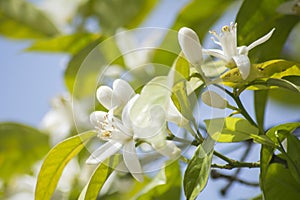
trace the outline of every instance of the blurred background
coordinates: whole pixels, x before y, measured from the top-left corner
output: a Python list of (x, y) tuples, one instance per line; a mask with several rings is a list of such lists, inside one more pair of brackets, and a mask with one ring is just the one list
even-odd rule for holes
[[(53, 123), (67, 132), (73, 128), (66, 125), (57, 124), (44, 120), (50, 118), (55, 118), (53, 111), (62, 104), (66, 106), (65, 101), (72, 92), (72, 72), (76, 71), (74, 63), (82, 63), (82, 57), (88, 49), (116, 33), (119, 28), (132, 29), (132, 28), (151, 27), (169, 28), (176, 31), (183, 26), (191, 27), (197, 32), (204, 46), (208, 47), (213, 45), (208, 34), (208, 30), (219, 30), (222, 26), (234, 21), (240, 21), (239, 27), (249, 27), (241, 30), (241, 35), (238, 39), (248, 44), (264, 34), (273, 27), (278, 26), (275, 37), (270, 42), (278, 40), (281, 46), (271, 46), (280, 58), (288, 59), (299, 62), (300, 39), (299, 34), (299, 10), (294, 11), (289, 5), (280, 6), (286, 1), (262, 1), (257, 8), (249, 6), (249, 11), (256, 10), (252, 17), (241, 14), (245, 9), (242, 5), (251, 1), (233, 0), (214, 0), (210, 1), (200, 0), (143, 0), (139, 1), (131, 0), (14, 0), (0, 0), (0, 103), (0, 121), (31, 126), (41, 132), (51, 132)], [(34, 164), (45, 155), (48, 149), (60, 140), (68, 136), (69, 133), (60, 133), (62, 136), (52, 136), (56, 139), (45, 138), (51, 141), (48, 148), (36, 158), (23, 170), (17, 170), (7, 177), (0, 179), (0, 199), (32, 199), (34, 193), (35, 177), (34, 167), (38, 168), (39, 164)], [(267, 109), (265, 127), (267, 128), (277, 124), (292, 121), (299, 121), (300, 100), (299, 95), (277, 89), (271, 93)], [(261, 193), (258, 186), (246, 186), (235, 182), (223, 196), (220, 191), (225, 188), (228, 183), (227, 179), (215, 179), (211, 178), (205, 190), (199, 195), (198, 199), (250, 199)], [(239, 158), (244, 147), (239, 144), (229, 146), (217, 144), (216, 148), (228, 152), (228, 157)], [(247, 177), (249, 181), (258, 183), (258, 169), (242, 170), (240, 177)], [(0, 150), (0, 164), (2, 172), (18, 164), (18, 155), (13, 162), (4, 164), (5, 159), (4, 150)], [(264, 55), (259, 48), (251, 55), (253, 60), (260, 61), (274, 58), (274, 55)], [(63, 195), (69, 192), (70, 188), (62, 183), (62, 194), (56, 194), (57, 199), (77, 199), (70, 195)], [(242, 97), (251, 114), (253, 114), (252, 93), (249, 92)], [(247, 160), (254, 161), (259, 159), (259, 146), (253, 148)], [(171, 64), (172, 57), (157, 56), (156, 60), (167, 64)], [(11, 139), (6, 139), (1, 135), (2, 145)], [(282, 16), (282, 22), (271, 20)], [(78, 169), (77, 173), (81, 170), (77, 163), (72, 167)], [(267, 22), (271, 22), (262, 27), (256, 27)], [(257, 18), (262, 10), (264, 14)], [(244, 21), (249, 17), (249, 23)], [(281, 34), (281, 30), (286, 30)]]

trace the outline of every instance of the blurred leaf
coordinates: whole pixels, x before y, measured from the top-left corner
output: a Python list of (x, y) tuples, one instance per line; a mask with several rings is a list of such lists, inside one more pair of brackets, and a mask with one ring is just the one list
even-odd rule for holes
[(190, 65), (188, 61), (183, 57), (183, 53), (181, 52), (179, 56), (176, 59), (173, 65), (174, 73), (174, 83), (177, 83), (179, 81), (188, 79), (190, 74)]
[(109, 177), (112, 171), (116, 166), (119, 162), (119, 158), (118, 156), (114, 156), (101, 163), (100, 163), (93, 173), (88, 183), (83, 190), (78, 199), (79, 200), (84, 200), (97, 199), (98, 196), (100, 191), (108, 177)]
[[(176, 31), (176, 35), (173, 31), (169, 31), (161, 45), (161, 48), (156, 51), (154, 57), (154, 62), (159, 63), (169, 66), (171, 66), (173, 61), (179, 54), (180, 48), (177, 42), (177, 32), (180, 28), (184, 27), (188, 27), (194, 30), (198, 35), (201, 41), (203, 40), (205, 35), (208, 33), (211, 27), (223, 14), (231, 3), (235, 2), (231, 0), (216, 0), (212, 1), (200, 0), (194, 0), (189, 2), (186, 6), (182, 8), (174, 22), (174, 23), (171, 29)], [(171, 50), (174, 52), (166, 51), (160, 51), (163, 49)], [(216, 8), (218, 9), (216, 13)]]
[(100, 1), (88, 1), (83, 9), (85, 13), (83, 14), (85, 15), (97, 17), (98, 19), (103, 33), (107, 35), (113, 35), (118, 28), (122, 27), (131, 28), (135, 28), (141, 23), (154, 7), (158, 1), (156, 0), (142, 0), (138, 1), (134, 0), (125, 0), (121, 1), (117, 0), (102, 0)]
[(0, 24), (1, 22), (0, 30), (0, 34), (1, 34), (7, 37), (18, 39), (26, 39), (39, 38), (53, 36), (59, 34), (58, 29), (54, 25), (46, 16), (43, 12), (39, 10), (32, 4), (26, 1), (22, 0), (0, 0)]
[(26, 125), (9, 122), (2, 122), (0, 125), (0, 164), (1, 168), (0, 173), (0, 179), (7, 181), (13, 176), (18, 174), (27, 173), (31, 172), (31, 166), (36, 162), (43, 158), (43, 157), (47, 152), (50, 148), (48, 142), (48, 136), (42, 133), (38, 130), (33, 128)]
[(173, 200), (180, 199), (181, 185), (181, 174), (179, 165), (178, 161), (172, 161), (165, 163), (165, 164), (157, 175), (153, 178), (151, 182), (142, 189), (133, 199), (142, 200), (164, 199), (171, 199)]
[(101, 36), (97, 34), (87, 33), (76, 33), (78, 34), (66, 35), (58, 36), (53, 38), (40, 40), (35, 41), (30, 47), (25, 50), (30, 51), (36, 51), (55, 52), (60, 52), (72, 54), (76, 54), (77, 53), (89, 44), (99, 39)]
[[(253, 82), (258, 79), (262, 79), (273, 78), (280, 79), (287, 76), (300, 76), (300, 63), (290, 61), (282, 60), (272, 60), (257, 64), (252, 64), (250, 74), (245, 81), (244, 81), (240, 75), (238, 68), (235, 68), (225, 73), (221, 76), (223, 83), (228, 86), (235, 88), (247, 87), (251, 86), (251, 82)], [(247, 88), (250, 89), (260, 89), (259, 87), (250, 87), (252, 88)], [(262, 89), (266, 89), (266, 87), (262, 88)]]
[(265, 113), (265, 109), (268, 97), (268, 91), (266, 90), (256, 90), (258, 91), (254, 91), (254, 106), (256, 119), (258, 126), (263, 133), (264, 131), (264, 125)]
[(187, 199), (196, 199), (196, 198), (202, 190), (203, 190), (207, 183), (210, 170), (211, 161), (212, 161), (213, 150), (207, 153), (203, 148), (202, 145), (199, 145), (196, 150), (192, 158), (189, 162), (186, 170), (184, 176), (183, 185), (185, 194)]
[(35, 199), (51, 199), (52, 194), (55, 190), (57, 184), (64, 169), (68, 162), (82, 150), (90, 139), (97, 134), (94, 132), (89, 131), (67, 139), (58, 144), (50, 150), (45, 159), (39, 173), (35, 193)]
[(300, 185), (292, 176), (290, 172), (287, 168), (284, 167), (284, 165), (276, 163), (272, 163), (267, 170), (266, 175), (264, 179), (263, 186), (263, 192), (265, 199), (266, 200), (273, 200), (292, 199), (298, 199), (300, 195)]
[(238, 25), (238, 45), (248, 45), (267, 33), (273, 28), (277, 28), (276, 29), (270, 40), (260, 45), (249, 52), (249, 56), (256, 62), (261, 62), (266, 60), (278, 58), (282, 50), (284, 44), (294, 26), (298, 23), (300, 18), (296, 16), (290, 15), (282, 15), (276, 11), (279, 5), (286, 1), (284, 0), (245, 0), (242, 5), (240, 9), (236, 18), (236, 21)]

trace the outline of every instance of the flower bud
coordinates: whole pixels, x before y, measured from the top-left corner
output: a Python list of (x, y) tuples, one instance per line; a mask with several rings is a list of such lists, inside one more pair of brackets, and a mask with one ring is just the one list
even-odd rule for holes
[(217, 108), (224, 109), (227, 107), (228, 103), (228, 101), (226, 100), (217, 93), (213, 91), (205, 91), (206, 92), (202, 93), (202, 95), (201, 97), (203, 102), (209, 106)]
[(186, 58), (191, 64), (196, 65), (201, 65), (202, 61), (202, 48), (199, 39), (197, 35), (193, 30), (189, 28), (184, 27), (180, 29), (178, 33), (178, 38), (179, 44)]

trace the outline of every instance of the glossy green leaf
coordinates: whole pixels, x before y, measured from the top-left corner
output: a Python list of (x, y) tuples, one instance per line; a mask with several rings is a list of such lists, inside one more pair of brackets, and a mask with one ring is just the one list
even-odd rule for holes
[(117, 29), (121, 27), (136, 28), (145, 18), (150, 12), (156, 4), (158, 0), (143, 0), (139, 1), (131, 0), (125, 0), (121, 1), (117, 0), (104, 0), (100, 1), (91, 1), (87, 2), (85, 8), (89, 11), (85, 11), (90, 15), (98, 18), (103, 33), (109, 35), (114, 34)]
[(99, 164), (97, 168), (96, 168), (91, 176), (89, 181), (80, 195), (79, 199), (77, 200), (84, 200), (97, 199), (98, 196), (100, 191), (102, 188), (105, 182), (112, 172), (113, 168), (119, 163), (119, 156), (113, 156), (105, 161), (105, 162)]
[(78, 34), (66, 35), (58, 36), (53, 38), (40, 40), (35, 41), (30, 47), (25, 50), (30, 51), (34, 51), (53, 52), (53, 53), (60, 52), (72, 54), (76, 54), (77, 53), (89, 44), (96, 40), (100, 38), (100, 35), (96, 34), (88, 33), (76, 33)]
[(263, 189), (264, 187), (263, 192), (265, 199), (266, 200), (273, 200), (292, 199), (298, 199), (300, 195), (300, 185), (292, 176), (289, 170), (282, 165), (277, 163), (272, 163), (267, 170), (264, 182)]
[(57, 28), (54, 25), (46, 16), (43, 12), (39, 10), (32, 4), (27, 1), (21, 0), (0, 0), (0, 20), (1, 24), (0, 29), (0, 34), (1, 34), (7, 37), (21, 39), (26, 39), (47, 37), (57, 35), (59, 32)]
[(211, 160), (212, 162), (213, 149), (209, 152), (205, 152), (205, 151), (201, 145), (199, 145), (196, 150), (192, 158), (189, 162), (186, 170), (184, 176), (183, 185), (185, 194), (187, 199), (195, 199), (199, 194), (205, 187), (207, 183), (210, 170)]
[(144, 187), (133, 199), (142, 200), (164, 199), (172, 199), (176, 200), (176, 199), (180, 200), (181, 186), (181, 173), (178, 161), (169, 161), (171, 162), (166, 162), (165, 164), (157, 175), (153, 178), (151, 182)]
[(43, 158), (43, 157), (47, 152), (50, 148), (48, 142), (48, 136), (42, 133), (38, 130), (32, 127), (25, 125), (16, 123), (8, 122), (2, 122), (0, 125), (0, 164), (1, 168), (0, 173), (0, 179), (7, 181), (12, 177), (19, 174), (31, 172), (31, 168), (33, 164)]
[(246, 120), (242, 118), (238, 118), (229, 117), (225, 118), (218, 118), (207, 120), (205, 120), (207, 131), (213, 139), (219, 142), (239, 142), (244, 140), (251, 139), (252, 134), (253, 135), (258, 135), (258, 129), (252, 125)]
[(65, 140), (53, 147), (47, 155), (40, 170), (38, 177), (35, 193), (35, 198), (38, 199), (46, 199), (44, 200), (50, 199), (55, 189), (61, 175), (64, 169), (68, 162), (82, 150), (90, 139), (96, 135), (96, 133), (89, 131), (79, 135), (69, 138)]
[(299, 21), (299, 17), (291, 15), (283, 15), (276, 10), (285, 0), (245, 0), (240, 8), (236, 18), (236, 21), (238, 25), (238, 42), (239, 46), (244, 45), (248, 45), (250, 44), (267, 33), (273, 28), (275, 28), (275, 31), (270, 39), (266, 42), (256, 47), (248, 53), (251, 59), (257, 62), (260, 62), (279, 57), (283, 47), (288, 37), (290, 32)]
[[(289, 123), (278, 125), (274, 127), (273, 127), (266, 132), (266, 135), (277, 145), (279, 145), (278, 140), (283, 141), (286, 137), (288, 132), (288, 134), (289, 134), (293, 132), (296, 128), (300, 127), (300, 123), (298, 122), (294, 122), (296, 123)], [(265, 183), (267, 171), (274, 152), (275, 148), (270, 146), (264, 145), (262, 145), (260, 163), (260, 180), (262, 189), (264, 190)]]
[(298, 138), (291, 134), (288, 134), (287, 137), (287, 154), (289, 157), (288, 161), (287, 159), (288, 164), (288, 168), (290, 169), (292, 175), (299, 184), (300, 184), (300, 153), (299, 155), (300, 149), (300, 142), (298, 139)]
[[(290, 61), (280, 60), (271, 60), (263, 63), (257, 64), (252, 64), (250, 74), (246, 80), (243, 80), (237, 68), (230, 70), (221, 76), (223, 84), (234, 88), (249, 87), (253, 83), (254, 85), (259, 83), (255, 83), (255, 80), (259, 80), (261, 79), (266, 80), (270, 78), (280, 79), (286, 76), (300, 76), (300, 63)], [(254, 87), (254, 86), (250, 88), (247, 89), (260, 89), (259, 87)], [(262, 84), (266, 84), (265, 81), (261, 81)], [(261, 89), (266, 89), (268, 87), (264, 87)]]
[(265, 113), (265, 109), (268, 97), (268, 91), (266, 90), (256, 90), (258, 91), (254, 91), (254, 106), (256, 119), (259, 129), (260, 127), (261, 132), (264, 132), (264, 125)]

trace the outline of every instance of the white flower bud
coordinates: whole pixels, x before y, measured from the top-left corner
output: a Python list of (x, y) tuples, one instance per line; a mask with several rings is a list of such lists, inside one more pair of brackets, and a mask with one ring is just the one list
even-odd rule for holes
[(193, 30), (189, 28), (184, 27), (180, 29), (178, 33), (178, 40), (183, 53), (189, 62), (194, 65), (201, 65), (202, 61), (202, 48), (199, 39), (197, 35)]
[(217, 93), (213, 91), (205, 91), (206, 92), (202, 93), (202, 95), (201, 97), (203, 102), (209, 106), (217, 108), (224, 109), (227, 107), (228, 103), (228, 101), (226, 100)]

